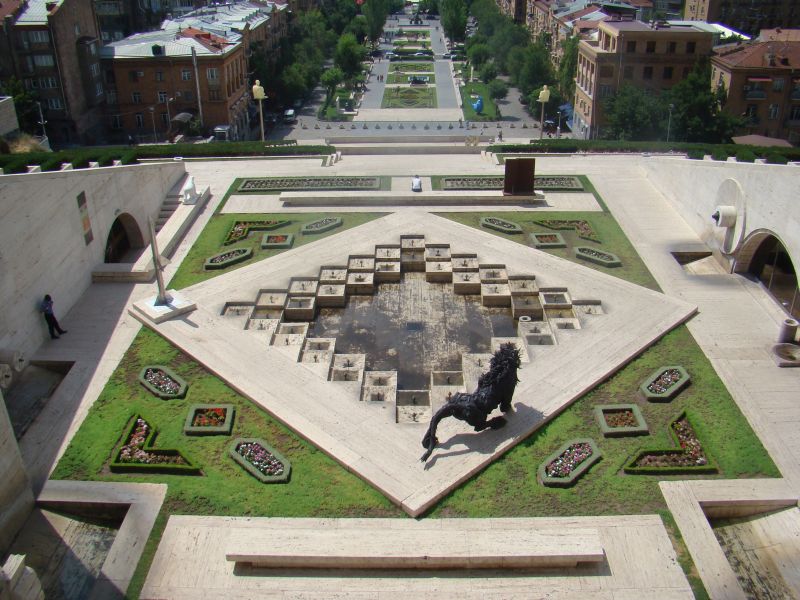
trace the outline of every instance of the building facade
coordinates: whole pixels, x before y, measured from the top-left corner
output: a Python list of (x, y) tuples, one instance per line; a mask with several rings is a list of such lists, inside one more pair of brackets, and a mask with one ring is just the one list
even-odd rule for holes
[(732, 28), (750, 34), (757, 34), (761, 29), (778, 27), (785, 28), (793, 28), (800, 27), (800, 4), (795, 0), (749, 0), (745, 2), (734, 0), (686, 0), (684, 8), (684, 18), (692, 20), (702, 20), (712, 22), (719, 22)]
[(573, 133), (576, 138), (588, 139), (600, 137), (606, 124), (603, 105), (605, 99), (615, 94), (624, 85), (628, 84), (657, 94), (669, 89), (687, 76), (699, 58), (710, 54), (712, 46), (712, 33), (690, 26), (675, 27), (669, 26), (649, 25), (636, 21), (607, 21), (600, 24), (598, 40), (582, 40), (579, 45), (574, 108)]

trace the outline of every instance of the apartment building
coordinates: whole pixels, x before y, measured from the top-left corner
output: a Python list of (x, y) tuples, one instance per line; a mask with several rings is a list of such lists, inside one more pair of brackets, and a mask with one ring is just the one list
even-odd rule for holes
[(746, 125), (742, 133), (756, 134), (785, 139), (793, 143), (800, 142), (800, 41), (758, 41), (750, 44), (742, 44), (723, 47), (716, 49), (711, 59), (711, 84), (714, 89), (723, 88), (728, 96), (723, 109), (731, 114), (746, 117)]
[(502, 13), (513, 19), (515, 23), (524, 24), (527, 17), (525, 17), (527, 4), (526, 0), (497, 0), (497, 4)]
[(4, 26), (0, 34), (0, 46), (3, 50), (0, 62), (0, 80), (15, 77), (39, 97), (46, 122), (46, 132), (53, 145), (99, 143), (103, 135), (102, 107), (104, 103), (104, 91), (100, 69), (98, 32), (91, 3), (81, 0), (30, 0), (26, 2), (4, 0)]
[(760, 30), (768, 28), (795, 28), (800, 27), (800, 3), (796, 0), (686, 0), (684, 8), (684, 18), (691, 20), (702, 20), (712, 22), (718, 22), (749, 34), (757, 34)]
[(582, 40), (579, 44), (574, 109), (573, 132), (577, 138), (589, 139), (601, 136), (605, 124), (603, 100), (615, 94), (625, 83), (657, 94), (667, 90), (687, 76), (699, 57), (710, 55), (713, 37), (712, 33), (692, 25), (680, 26), (650, 25), (636, 21), (606, 21), (600, 23), (598, 40)]

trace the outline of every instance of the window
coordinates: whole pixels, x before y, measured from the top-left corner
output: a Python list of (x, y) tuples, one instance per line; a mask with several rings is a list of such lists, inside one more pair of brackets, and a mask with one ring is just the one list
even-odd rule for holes
[(141, 97), (141, 93), (137, 91), (136, 92), (132, 92), (131, 97), (133, 105), (134, 104), (140, 104), (142, 100)]
[(768, 119), (773, 120), (778, 119), (779, 113), (779, 105), (777, 104), (770, 104), (768, 111)]
[(157, 94), (158, 99), (158, 103), (166, 103), (167, 101), (167, 96), (168, 96), (166, 91), (158, 91)]
[(52, 89), (58, 87), (58, 80), (54, 77), (43, 77), (39, 79), (39, 84), (41, 88), (46, 89)]
[(213, 89), (209, 90), (209, 100), (212, 101), (219, 101), (220, 99), (220, 94), (218, 89)]
[(624, 66), (623, 78), (627, 80), (633, 79), (634, 67), (632, 66)]
[(612, 66), (601, 66), (599, 69), (599, 78), (612, 78), (614, 74), (614, 70)]
[(26, 79), (24, 80), (25, 88), (28, 89), (28, 90), (38, 88), (39, 83), (38, 80), (34, 79)]
[(144, 121), (143, 114), (141, 113), (136, 113), (135, 116), (135, 126), (140, 129), (144, 127)]
[(112, 90), (107, 92), (106, 96), (106, 100), (108, 104), (117, 104), (117, 92)]
[(81, 34), (80, 24), (76, 23), (74, 25), (74, 32), (76, 36), (80, 36)]
[(102, 96), (104, 92), (103, 86), (101, 82), (96, 82), (95, 87), (96, 92), (96, 96)]
[(137, 82), (138, 80), (138, 72), (136, 71), (129, 71), (129, 81), (133, 82)]
[(626, 51), (628, 53), (635, 53), (636, 51), (636, 41), (629, 41), (627, 42)]
[(192, 79), (192, 74), (191, 70), (187, 69), (183, 69), (181, 72), (181, 79), (185, 81), (188, 81)]
[(654, 41), (648, 41), (646, 44), (646, 53), (650, 54), (655, 53), (656, 47), (656, 42)]
[(43, 55), (34, 55), (33, 60), (34, 64), (39, 67), (54, 67), (54, 60), (53, 56), (49, 54)]
[(112, 84), (115, 83), (115, 72), (110, 69), (105, 71), (105, 79), (106, 83)]
[(795, 105), (791, 107), (790, 120), (797, 121), (795, 120), (800, 120), (800, 105)]
[(29, 41), (32, 43), (47, 43), (50, 41), (49, 32), (44, 30), (35, 30), (29, 32)]
[(164, 76), (163, 71), (155, 71), (155, 81), (160, 82), (164, 80)]
[(757, 105), (755, 104), (749, 104), (746, 109), (745, 112), (745, 116), (751, 118), (755, 118), (757, 115)]
[(108, 42), (112, 39), (111, 38), (110, 34), (106, 31), (102, 31), (101, 34), (102, 39), (104, 42)]
[(605, 98), (611, 96), (613, 92), (611, 85), (605, 84), (600, 84), (598, 87), (598, 93), (600, 98)]
[(115, 41), (119, 41), (119, 40), (123, 39), (124, 35), (122, 31), (114, 31), (113, 36)]
[(96, 45), (95, 43), (91, 43), (90, 45), (89, 43), (89, 51), (91, 56), (96, 56), (97, 52)]
[(122, 127), (122, 123), (121, 116), (119, 115), (112, 115), (111, 120), (111, 128), (114, 129), (121, 129)]
[(95, 77), (99, 76), (100, 72), (100, 68), (98, 63), (92, 63), (89, 68), (90, 72), (93, 77)]
[(164, 112), (160, 113), (161, 122), (164, 126), (168, 126), (169, 124), (169, 120), (168, 113)]
[(677, 45), (676, 42), (672, 41), (674, 42), (669, 42), (667, 48), (667, 53), (670, 54), (675, 54)]
[(643, 70), (643, 79), (646, 80), (651, 80), (653, 77), (653, 67), (651, 66), (645, 66)]
[(60, 98), (56, 97), (57, 98), (48, 98), (47, 100), (48, 108), (54, 110), (59, 110), (63, 108), (63, 105)]
[(214, 81), (218, 80), (218, 69), (216, 68), (208, 68), (207, 71), (207, 79), (210, 81)]
[(772, 90), (778, 92), (783, 91), (784, 87), (784, 79), (782, 78), (776, 78), (772, 81), (773, 85)]
[(692, 41), (691, 42), (687, 42), (686, 51), (687, 54), (694, 54), (696, 51), (696, 42)]
[(664, 67), (663, 72), (662, 78), (666, 80), (671, 80), (673, 77), (673, 67), (671, 66), (666, 66), (668, 67)]

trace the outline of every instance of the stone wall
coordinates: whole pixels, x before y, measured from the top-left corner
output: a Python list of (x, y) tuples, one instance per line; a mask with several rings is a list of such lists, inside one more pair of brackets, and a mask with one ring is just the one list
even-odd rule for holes
[(790, 256), (796, 269), (800, 271), (800, 205), (797, 201), (797, 191), (800, 187), (800, 166), (750, 164), (692, 160), (663, 157), (653, 157), (642, 161), (646, 174), (655, 187), (671, 201), (676, 209), (702, 240), (715, 250), (723, 248), (724, 230), (716, 226), (711, 217), (718, 205), (738, 206), (737, 227), (744, 224), (741, 236), (737, 230), (733, 249), (754, 232), (768, 230), (780, 239)]
[(9, 418), (1, 392), (0, 394), (0, 480), (2, 484), (0, 488), (0, 555), (5, 555), (16, 534), (25, 522), (34, 505), (34, 497)]
[[(62, 318), (90, 285), (93, 267), (104, 262), (106, 243), (112, 224), (119, 215), (128, 214), (135, 220), (145, 241), (149, 241), (147, 218), (157, 216), (161, 205), (170, 189), (186, 175), (182, 161), (45, 173), (2, 176), (0, 190), (0, 307), (0, 349), (19, 351), (29, 355), (46, 339), (47, 329), (37, 307), (46, 293), (53, 296), (57, 318)], [(86, 244), (83, 223), (78, 205), (78, 195), (84, 193), (94, 240)]]
[(12, 97), (0, 97), (0, 136), (5, 136), (19, 131), (19, 124)]

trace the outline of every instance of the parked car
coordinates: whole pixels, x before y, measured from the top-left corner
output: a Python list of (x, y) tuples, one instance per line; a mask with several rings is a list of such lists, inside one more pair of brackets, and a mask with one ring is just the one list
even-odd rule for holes
[(427, 56), (428, 55), (424, 52), (420, 51), (414, 53), (414, 56), (421, 57)]
[(297, 119), (296, 114), (294, 109), (288, 109), (284, 111), (283, 118), (283, 122), (287, 124), (291, 124), (296, 123)]
[(448, 52), (449, 53), (446, 53), (442, 54), (442, 58), (445, 59), (450, 59), (452, 56), (452, 54)]
[(391, 59), (397, 56), (397, 54), (391, 51), (387, 51), (385, 54), (385, 58)]

